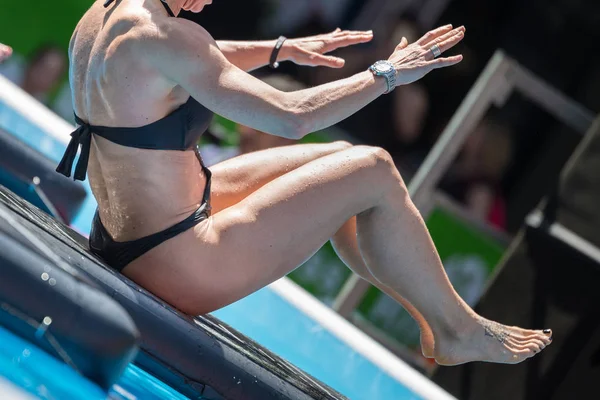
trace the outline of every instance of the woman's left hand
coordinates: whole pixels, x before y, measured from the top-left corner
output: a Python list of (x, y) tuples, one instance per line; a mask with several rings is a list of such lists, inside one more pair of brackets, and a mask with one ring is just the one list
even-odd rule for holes
[(344, 59), (337, 57), (324, 55), (339, 48), (340, 48), (371, 41), (373, 37), (373, 31), (343, 31), (338, 28), (334, 32), (309, 37), (286, 40), (281, 50), (279, 61), (288, 60), (300, 65), (309, 66), (324, 66), (334, 68), (342, 68), (345, 63)]

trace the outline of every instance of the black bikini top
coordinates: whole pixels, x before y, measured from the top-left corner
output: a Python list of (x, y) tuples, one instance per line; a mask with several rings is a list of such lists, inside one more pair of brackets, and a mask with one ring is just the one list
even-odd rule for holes
[[(75, 115), (75, 121), (79, 126), (71, 135), (71, 139), (63, 157), (56, 170), (67, 177), (71, 176), (72, 166), (76, 156), (79, 146), (81, 146), (81, 154), (75, 169), (74, 180), (85, 180), (91, 143), (91, 133), (96, 134), (114, 143), (129, 147), (160, 150), (187, 150), (193, 148), (201, 136), (207, 129), (214, 114), (191, 97), (187, 102), (165, 117), (148, 125), (130, 128), (122, 127), (114, 127), (92, 126)], [(163, 3), (169, 15), (174, 16), (167, 4)], [(108, 0), (104, 6), (110, 5), (114, 0)]]

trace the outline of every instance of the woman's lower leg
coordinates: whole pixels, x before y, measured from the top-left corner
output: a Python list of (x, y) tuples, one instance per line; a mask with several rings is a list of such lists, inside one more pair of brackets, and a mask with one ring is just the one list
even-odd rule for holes
[(434, 338), (433, 333), (430, 328), (425, 319), (414, 306), (391, 288), (382, 284), (370, 272), (363, 259), (358, 246), (356, 235), (356, 218), (353, 217), (332, 237), (331, 242), (339, 258), (355, 273), (367, 281), (403, 306), (419, 326), (421, 333), (421, 342), (422, 352), (425, 357), (432, 358), (434, 354)]
[(362, 258), (373, 276), (385, 286), (400, 294), (422, 314), (432, 330), (435, 338), (436, 361), (446, 364), (453, 364), (476, 360), (499, 362), (518, 362), (532, 355), (550, 343), (550, 334), (508, 327), (484, 319), (476, 314), (460, 297), (451, 285), (423, 220), (409, 196), (401, 177), (387, 153), (381, 152), (377, 155), (384, 166), (378, 179), (383, 188), (378, 203), (357, 215), (357, 240)]

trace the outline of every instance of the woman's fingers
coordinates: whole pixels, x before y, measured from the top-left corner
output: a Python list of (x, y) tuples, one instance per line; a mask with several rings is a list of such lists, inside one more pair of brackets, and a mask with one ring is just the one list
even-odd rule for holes
[(402, 37), (402, 38), (399, 44), (398, 45), (397, 44), (396, 51), (403, 49), (408, 46), (408, 39), (407, 41), (406, 37)]
[(438, 58), (427, 62), (426, 65), (432, 67), (430, 68), (435, 69), (447, 67), (457, 64), (461, 61), (462, 61), (463, 57), (462, 55), (458, 55), (454, 56), (441, 58)]
[[(322, 54), (314, 52), (307, 53), (308, 58), (308, 62), (306, 62), (306, 65), (313, 66), (324, 66), (334, 68), (342, 68), (345, 64), (345, 60), (338, 57), (322, 55)], [(305, 63), (300, 62), (301, 65)]]
[(421, 45), (427, 49), (436, 44), (438, 44), (438, 46), (443, 42), (455, 36), (461, 32), (462, 32), (463, 36), (466, 30), (465, 26), (460, 26), (460, 27), (453, 29), (446, 33), (442, 35), (437, 37), (430, 41)]
[(371, 31), (360, 32), (350, 31), (344, 31), (331, 35), (330, 38), (325, 39), (326, 52), (345, 47), (357, 44), (370, 42), (373, 38), (373, 32)]
[(439, 47), (441, 54), (453, 47), (461, 41), (464, 37), (464, 31), (456, 31), (453, 35), (446, 39), (442, 41), (438, 42), (431, 42), (431, 45), (424, 46), (427, 51), (426, 56), (426, 60), (431, 60), (436, 57), (434, 57), (433, 51), (431, 51), (431, 47), (435, 45)]
[(340, 48), (371, 41), (373, 37), (373, 31), (343, 31), (337, 29), (330, 33), (305, 38), (293, 39), (287, 42), (286, 50), (290, 56), (287, 59), (293, 60), (297, 65), (316, 66), (325, 66), (335, 68), (342, 68), (345, 64), (345, 60), (339, 57), (327, 56), (325, 54)]
[(438, 28), (427, 33), (416, 42), (416, 44), (423, 45), (448, 32), (452, 30), (452, 25), (450, 24)]
[(398, 85), (415, 82), (434, 69), (446, 67), (454, 65), (462, 61), (463, 57), (460, 55), (435, 59), (434, 53), (430, 48), (436, 44), (439, 48), (439, 53), (436, 48), (435, 52), (437, 56), (458, 44), (464, 37), (465, 27), (460, 27), (453, 30), (451, 25), (446, 25), (429, 32), (416, 42), (412, 44), (408, 45), (404, 37), (389, 59), (401, 73), (397, 82)]

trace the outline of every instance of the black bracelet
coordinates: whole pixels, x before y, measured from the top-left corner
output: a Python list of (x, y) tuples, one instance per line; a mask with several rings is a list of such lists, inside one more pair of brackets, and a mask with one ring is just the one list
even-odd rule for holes
[(279, 67), (279, 63), (277, 62), (277, 58), (280, 51), (284, 43), (287, 39), (285, 36), (280, 36), (277, 41), (275, 46), (271, 54), (270, 60), (270, 64), (269, 64), (272, 69), (275, 69)]

